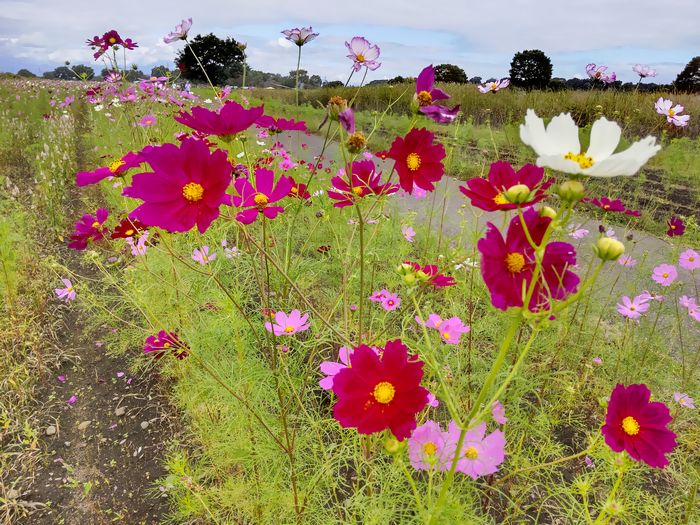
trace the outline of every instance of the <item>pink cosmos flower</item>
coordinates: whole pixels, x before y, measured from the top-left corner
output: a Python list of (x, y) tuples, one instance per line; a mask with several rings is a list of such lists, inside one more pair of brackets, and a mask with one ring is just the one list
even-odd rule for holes
[[(461, 450), (457, 452), (459, 457), (456, 470), (476, 479), (481, 476), (492, 474), (498, 471), (498, 466), (505, 460), (505, 437), (502, 431), (497, 430), (486, 436), (486, 423), (482, 423), (466, 433)], [(451, 421), (448, 427), (448, 431), (451, 442), (457, 443), (460, 431), (455, 422)]]
[(490, 93), (495, 93), (502, 89), (507, 88), (510, 84), (510, 80), (507, 78), (503, 78), (503, 79), (483, 84), (478, 86), (479, 91), (483, 94)]
[(209, 255), (210, 248), (207, 246), (203, 246), (200, 248), (196, 248), (193, 252), (192, 256), (192, 260), (201, 264), (201, 265), (205, 265), (212, 261), (216, 259), (218, 253), (214, 252), (213, 254)]
[(268, 133), (277, 134), (287, 131), (306, 131), (306, 126), (305, 122), (301, 121), (298, 122), (293, 119), (288, 120), (283, 118), (276, 119), (270, 116), (264, 115), (256, 120), (255, 124), (260, 127), (267, 128), (266, 130), (261, 131), (258, 135), (259, 138), (268, 138)]
[[(354, 161), (349, 170), (341, 168), (331, 180), (332, 188), (328, 190), (328, 196), (335, 201), (334, 207), (339, 208), (349, 206), (355, 203), (357, 199), (363, 198), (367, 196), (378, 196), (394, 194), (398, 189), (398, 185), (385, 183), (381, 183), (382, 172), (378, 171), (373, 161), (370, 160)], [(351, 180), (349, 183), (347, 174), (348, 170), (352, 172)]]
[(655, 104), (655, 109), (657, 113), (666, 116), (667, 122), (679, 127), (684, 127), (688, 125), (690, 117), (689, 115), (680, 115), (684, 110), (684, 106), (677, 104), (674, 107), (672, 100), (660, 97)]
[(635, 297), (632, 301), (628, 296), (622, 296), (622, 303), (617, 303), (617, 311), (624, 317), (631, 319), (636, 319), (640, 318), (642, 313), (646, 312), (650, 306), (647, 300), (640, 296)]
[(139, 120), (138, 125), (142, 127), (149, 127), (155, 124), (156, 122), (156, 116), (153, 114), (148, 114), (143, 117)]
[(638, 297), (643, 301), (651, 301), (653, 300), (659, 302), (663, 302), (665, 299), (665, 297), (655, 292), (651, 292), (645, 289)]
[(684, 222), (681, 218), (674, 216), (667, 220), (668, 229), (666, 233), (669, 237), (683, 236), (685, 230), (685, 226)]
[(300, 310), (294, 309), (288, 315), (282, 311), (275, 312), (275, 320), (274, 324), (270, 322), (265, 322), (265, 327), (267, 331), (271, 332), (276, 336), (291, 335), (295, 333), (307, 330), (311, 326), (308, 322), (308, 314), (301, 315)]
[(146, 244), (150, 234), (151, 233), (147, 230), (140, 236), (135, 243), (133, 237), (126, 237), (125, 239), (128, 245), (130, 246), (132, 255), (137, 256), (142, 256), (146, 254), (148, 246)]
[(462, 320), (456, 316), (442, 322), (437, 328), (440, 334), (442, 341), (448, 344), (456, 345), (460, 343), (461, 334), (470, 332), (470, 326), (463, 324)]
[(635, 64), (632, 69), (640, 78), (655, 77), (657, 73), (656, 70), (647, 65)]
[(679, 304), (685, 308), (690, 309), (696, 307), (696, 303), (695, 299), (687, 296), (688, 295), (684, 295), (679, 298)]
[(143, 350), (144, 354), (151, 354), (154, 359), (158, 360), (170, 353), (179, 360), (184, 360), (189, 354), (190, 347), (185, 342), (181, 341), (177, 333), (160, 330), (158, 334), (148, 336), (145, 341)]
[(636, 259), (633, 258), (629, 255), (623, 255), (617, 259), (618, 264), (625, 267), (634, 267), (637, 263)]
[(700, 256), (695, 250), (689, 249), (680, 254), (679, 259), (679, 265), (683, 268), (687, 270), (692, 271), (700, 268)]
[(98, 208), (95, 215), (85, 214), (75, 224), (75, 231), (71, 234), (68, 248), (76, 250), (83, 250), (87, 248), (89, 242), (94, 242), (102, 240), (108, 231), (103, 225), (107, 219), (109, 214), (108, 210), (104, 208)]
[(75, 101), (75, 97), (73, 96), (66, 96), (63, 102), (59, 103), (59, 108), (63, 109), (71, 105)]
[(54, 291), (58, 298), (66, 302), (74, 300), (76, 296), (76, 293), (72, 284), (71, 281), (65, 278), (61, 279), (65, 287), (63, 288), (56, 288)]
[(410, 226), (404, 225), (401, 230), (402, 234), (406, 240), (407, 241), (413, 244), (416, 233), (412, 227)]
[(307, 28), (295, 28), (281, 31), (282, 34), (285, 35), (286, 39), (292, 42), (300, 47), (304, 45), (312, 40), (320, 34), (313, 32), (311, 25)]
[(417, 102), (420, 112), (439, 123), (444, 123), (451, 122), (456, 116), (459, 110), (459, 106), (449, 109), (443, 106), (434, 104), (435, 101), (448, 99), (449, 95), (441, 89), (434, 87), (435, 79), (435, 73), (432, 64), (421, 71), (416, 80), (416, 92), (414, 97)]
[(359, 36), (354, 36), (350, 42), (344, 42), (350, 54), (346, 56), (353, 61), (353, 70), (356, 72), (360, 71), (363, 66), (373, 71), (379, 68), (382, 64), (376, 61), (380, 54), (380, 48), (376, 45), (372, 45), (366, 38)]
[(456, 442), (450, 439), (450, 434), (442, 430), (439, 423), (429, 420), (415, 429), (408, 440), (408, 453), (410, 462), (413, 467), (418, 470), (427, 470), (434, 469), (442, 471), (449, 470), (456, 447)]
[(388, 290), (387, 289), (383, 289), (379, 291), (375, 291), (369, 298), (370, 301), (375, 302), (382, 302), (385, 296), (389, 294)]
[(679, 392), (674, 392), (674, 400), (678, 403), (683, 407), (691, 409), (695, 409), (696, 408), (694, 404), (694, 399), (689, 396), (688, 394)]
[(356, 129), (356, 125), (354, 112), (352, 108), (348, 108), (338, 114), (339, 123), (346, 132), (351, 135), (355, 133)]
[(678, 276), (675, 266), (667, 264), (661, 264), (653, 269), (652, 278), (654, 281), (663, 286), (670, 286), (675, 280)]
[(602, 358), (598, 357), (596, 357), (592, 359), (593, 364), (597, 365), (598, 366), (602, 365), (603, 361)]
[(397, 309), (401, 305), (401, 300), (398, 294), (387, 293), (382, 296), (381, 302), (381, 306), (387, 311), (392, 311)]
[(506, 424), (508, 420), (505, 416), (505, 409), (500, 401), (496, 400), (492, 406), (492, 416), (494, 420), (497, 424), (502, 425)]
[(141, 155), (133, 152), (129, 152), (108, 166), (98, 168), (90, 172), (78, 172), (76, 175), (76, 182), (77, 186), (84, 186), (97, 183), (105, 178), (124, 175), (130, 169), (140, 166), (144, 161)]
[(411, 261), (404, 261), (404, 265), (409, 265), (412, 269), (416, 278), (423, 282), (435, 287), (445, 287), (455, 285), (456, 283), (455, 279), (451, 276), (439, 273), (439, 269), (437, 265), (432, 265), (428, 264), (421, 266), (419, 263)]
[(570, 232), (569, 235), (571, 237), (578, 240), (586, 237), (590, 234), (589, 230), (581, 228), (579, 228)]
[(212, 111), (203, 107), (192, 107), (191, 114), (182, 111), (173, 118), (177, 121), (203, 134), (222, 136), (232, 136), (244, 131), (253, 125), (263, 114), (264, 106), (258, 106), (247, 109), (236, 102), (228, 100), (218, 111)]
[(69, 406), (73, 406), (77, 401), (77, 399), (78, 399), (76, 395), (71, 395), (71, 396), (66, 402)]
[(292, 179), (282, 175), (275, 184), (274, 177), (274, 172), (266, 168), (256, 168), (255, 173), (255, 187), (245, 178), (237, 178), (234, 183), (235, 194), (233, 196), (233, 204), (238, 207), (247, 208), (236, 215), (236, 220), (244, 224), (249, 224), (255, 221), (259, 213), (271, 220), (284, 211), (283, 206), (269, 206), (287, 197), (293, 186)]
[(190, 29), (192, 25), (192, 18), (187, 18), (189, 19), (184, 19), (176, 26), (175, 30), (171, 32), (163, 38), (163, 43), (169, 44), (177, 41), (178, 40), (186, 40)]
[(586, 66), (586, 71), (588, 75), (592, 80), (596, 80), (606, 84), (612, 83), (616, 81), (616, 73), (607, 74), (606, 72), (608, 68), (607, 66), (596, 66), (596, 64), (591, 63)]

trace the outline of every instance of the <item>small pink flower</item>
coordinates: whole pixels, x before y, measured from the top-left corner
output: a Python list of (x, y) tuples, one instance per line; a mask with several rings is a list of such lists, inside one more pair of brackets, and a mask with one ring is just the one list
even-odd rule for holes
[(192, 255), (192, 259), (202, 265), (205, 265), (212, 261), (216, 259), (218, 253), (209, 254), (209, 250), (210, 250), (208, 246), (203, 246), (194, 250)]
[(59, 375), (58, 377), (57, 375), (57, 380), (62, 383), (64, 383), (66, 380), (66, 376), (64, 375)]
[(696, 307), (696, 302), (694, 298), (689, 297), (685, 295), (684, 295), (679, 298), (679, 304), (684, 307), (688, 309), (695, 307)]
[(676, 104), (674, 107), (672, 100), (660, 97), (655, 104), (655, 109), (657, 113), (663, 115), (667, 118), (667, 122), (679, 127), (683, 127), (687, 126), (690, 119), (690, 115), (679, 115), (685, 108), (680, 104)]
[(179, 25), (178, 23), (174, 31), (171, 32), (163, 38), (163, 41), (167, 44), (175, 42), (179, 40), (185, 40), (192, 25), (192, 17), (187, 19), (183, 19)]
[(77, 401), (77, 397), (76, 395), (72, 395), (66, 402), (69, 406), (73, 406)]
[(617, 311), (624, 317), (631, 319), (636, 319), (640, 318), (642, 313), (646, 312), (650, 306), (646, 300), (640, 296), (635, 297), (632, 301), (628, 296), (622, 296), (622, 303), (617, 303)]
[(663, 286), (670, 286), (675, 280), (678, 276), (675, 266), (667, 264), (661, 264), (653, 269), (652, 278), (654, 281)]
[(592, 359), (592, 361), (593, 363), (598, 366), (602, 365), (603, 361), (601, 357), (596, 357)]
[(581, 228), (573, 230), (570, 234), (569, 232), (569, 236), (575, 239), (580, 239), (584, 238), (588, 236), (590, 232), (586, 229)]
[(135, 243), (133, 237), (128, 237), (125, 239), (128, 245), (130, 246), (132, 255), (137, 256), (142, 256), (146, 254), (148, 247), (146, 243), (149, 237), (150, 232), (147, 229), (138, 239)]
[(695, 250), (689, 249), (680, 254), (679, 259), (679, 265), (683, 268), (687, 270), (692, 271), (700, 268), (700, 256)]
[(65, 286), (65, 288), (58, 288), (54, 290), (58, 298), (66, 302), (74, 300), (76, 296), (76, 293), (72, 284), (70, 280), (63, 278), (61, 279)]
[(617, 262), (622, 266), (627, 267), (634, 267), (637, 263), (636, 259), (633, 258), (629, 255), (623, 255), (618, 258)]
[(389, 294), (388, 290), (384, 289), (383, 289), (379, 291), (375, 291), (369, 298), (370, 301), (375, 302), (381, 302), (383, 301), (385, 296)]
[(149, 127), (155, 124), (156, 122), (156, 116), (153, 114), (148, 114), (143, 117), (139, 120), (138, 125), (142, 127)]
[(427, 470), (434, 469), (443, 471), (448, 470), (456, 447), (456, 441), (450, 440), (450, 434), (442, 430), (439, 423), (429, 420), (415, 429), (408, 440), (408, 449), (409, 459), (413, 467), (418, 470)]
[(497, 424), (502, 425), (506, 424), (508, 420), (505, 416), (505, 409), (503, 405), (498, 400), (493, 402), (492, 409), (492, 416), (494, 420)]
[(644, 290), (640, 295), (639, 293), (638, 298), (644, 302), (647, 302), (653, 300), (658, 302), (662, 302), (665, 300), (665, 296), (657, 293), (648, 291), (649, 290)]
[(401, 230), (402, 234), (406, 240), (407, 241), (413, 244), (416, 233), (412, 227), (410, 226), (406, 226), (404, 225)]
[(688, 394), (679, 392), (674, 392), (674, 400), (682, 406), (691, 409), (695, 409), (694, 400)]
[(456, 345), (460, 342), (461, 334), (470, 332), (470, 326), (463, 324), (462, 320), (459, 317), (455, 316), (441, 323), (438, 329), (443, 342)]
[(587, 467), (591, 468), (595, 468), (595, 464), (593, 460), (588, 456), (587, 455), (584, 457), (584, 461)]
[(428, 400), (427, 405), (436, 408), (440, 405), (439, 401), (435, 395), (430, 392), (428, 392)]
[[(503, 431), (497, 430), (486, 436), (486, 423), (482, 423), (465, 434), (461, 450), (457, 452), (459, 458), (456, 470), (476, 479), (481, 476), (492, 474), (498, 471), (498, 466), (505, 460), (505, 439)], [(453, 420), (449, 425), (448, 430), (451, 442), (457, 443), (460, 431)]]
[(267, 331), (271, 332), (276, 336), (289, 335), (306, 330), (311, 326), (308, 322), (308, 314), (301, 315), (300, 310), (294, 309), (288, 315), (282, 311), (275, 312), (275, 323), (267, 322), (264, 324)]
[(388, 311), (392, 311), (397, 309), (401, 305), (401, 300), (398, 294), (388, 293), (381, 299), (381, 304), (384, 309)]

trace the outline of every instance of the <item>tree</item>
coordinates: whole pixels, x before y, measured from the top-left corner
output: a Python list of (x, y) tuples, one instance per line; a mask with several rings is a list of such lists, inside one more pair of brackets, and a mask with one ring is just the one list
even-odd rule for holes
[(88, 66), (78, 64), (78, 65), (73, 66), (73, 70), (80, 78), (84, 80), (88, 80), (92, 79), (95, 75), (93, 68)]
[(312, 88), (320, 87), (322, 84), (322, 80), (320, 76), (318, 75), (313, 75), (309, 77), (308, 86), (309, 87), (314, 87)]
[(48, 79), (69, 80), (74, 80), (77, 78), (72, 71), (66, 66), (61, 66), (51, 71), (43, 73), (43, 77)]
[(408, 81), (407, 80), (407, 79), (402, 76), (399, 75), (389, 80), (388, 83), (391, 85), (402, 84)]
[(468, 83), (468, 77), (463, 69), (453, 64), (441, 64), (434, 67), (435, 76), (435, 80), (439, 82), (464, 83)]
[(170, 70), (164, 65), (160, 65), (152, 68), (150, 76), (155, 77), (166, 77), (170, 75)]
[(700, 56), (697, 56), (692, 59), (678, 75), (672, 86), (677, 90), (692, 93), (700, 93)]
[(244, 54), (239, 45), (233, 38), (221, 39), (211, 33), (204, 36), (198, 35), (190, 41), (190, 45), (178, 52), (175, 62), (184, 79), (206, 82), (206, 78), (199, 65), (192, 51), (197, 55), (213, 84), (222, 85), (230, 78), (236, 77), (242, 74)]
[(552, 66), (551, 61), (541, 50), (526, 50), (515, 54), (511, 63), (510, 74), (511, 84), (516, 87), (521, 87), (527, 89), (542, 89), (546, 88), (552, 77)]
[(471, 78), (470, 77), (469, 82), (472, 84), (482, 84), (482, 77), (480, 76), (476, 76)]
[(32, 78), (36, 77), (36, 75), (30, 71), (26, 69), (22, 68), (24, 69), (20, 69), (17, 73), (17, 76), (28, 78)]
[(344, 86), (344, 82), (337, 80), (333, 80), (335, 81), (331, 81), (324, 83), (323, 87), (327, 88), (331, 88), (335, 89), (336, 88), (340, 88)]

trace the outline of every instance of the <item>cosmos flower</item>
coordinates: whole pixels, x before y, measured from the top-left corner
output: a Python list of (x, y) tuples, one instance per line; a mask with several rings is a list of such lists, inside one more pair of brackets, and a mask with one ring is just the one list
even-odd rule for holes
[(152, 354), (155, 359), (160, 359), (169, 352), (175, 357), (180, 360), (184, 359), (189, 355), (188, 351), (190, 350), (189, 346), (185, 343), (181, 341), (176, 333), (162, 330), (156, 335), (151, 335), (146, 339), (143, 350), (144, 354)]
[(354, 36), (350, 42), (344, 42), (350, 54), (346, 56), (353, 61), (353, 70), (356, 72), (360, 71), (363, 66), (372, 71), (378, 69), (382, 64), (376, 60), (380, 54), (380, 49), (377, 45), (373, 45), (363, 37), (359, 36)]
[(212, 151), (201, 141), (189, 138), (184, 140), (179, 147), (168, 143), (161, 146), (146, 148), (140, 153), (154, 171), (133, 175), (131, 186), (124, 189), (123, 195), (145, 201), (129, 214), (129, 219), (136, 219), (149, 226), (157, 226), (171, 232), (186, 232), (196, 225), (200, 233), (204, 233), (215, 219), (219, 216), (219, 207), (223, 204), (230, 204), (230, 197), (225, 193), (231, 181), (231, 168), (226, 152), (219, 150)]
[(677, 104), (674, 107), (672, 100), (660, 97), (655, 104), (655, 110), (660, 114), (666, 116), (667, 122), (679, 127), (684, 127), (688, 125), (690, 119), (690, 115), (680, 115), (684, 110), (684, 106)]
[[(477, 247), (481, 254), (481, 274), (490, 292), (492, 305), (502, 310), (512, 307), (523, 307), (523, 288), (528, 289), (532, 279), (535, 266), (535, 253), (526, 236), (520, 218), (516, 216), (511, 219), (505, 239), (492, 223), (487, 223), (488, 229), (486, 235), (478, 241)], [(577, 290), (580, 278), (569, 269), (576, 264), (576, 251), (572, 245), (562, 242), (550, 242), (544, 248), (542, 263), (542, 271), (535, 286), (528, 308), (533, 311), (548, 307), (550, 299), (561, 300)], [(540, 216), (534, 209), (530, 208), (523, 213), (525, 224), (534, 243), (540, 244), (551, 221), (549, 217)]]
[(439, 123), (448, 123), (453, 121), (456, 117), (459, 110), (459, 106), (449, 109), (444, 106), (433, 104), (436, 101), (449, 99), (449, 95), (441, 89), (434, 87), (435, 79), (435, 74), (433, 66), (429, 65), (421, 71), (416, 80), (416, 90), (414, 98), (417, 104), (419, 111), (429, 118)]
[(130, 169), (140, 166), (144, 161), (141, 155), (130, 151), (122, 157), (106, 167), (101, 167), (89, 172), (78, 172), (76, 175), (76, 184), (80, 187), (96, 183), (108, 177), (119, 176), (123, 175)]
[(293, 177), (290, 177), (292, 184), (289, 195), (291, 197), (298, 198), (304, 200), (310, 200), (311, 196), (306, 184), (302, 183), (297, 183)]
[(270, 322), (265, 322), (265, 329), (270, 332), (272, 332), (275, 336), (292, 335), (298, 332), (305, 331), (310, 327), (310, 323), (308, 323), (308, 314), (301, 315), (301, 312), (297, 309), (293, 309), (288, 316), (285, 312), (281, 311), (276, 312), (274, 316), (274, 323)]
[(685, 226), (684, 221), (680, 218), (676, 216), (672, 216), (667, 222), (668, 228), (666, 235), (670, 237), (682, 236), (685, 232)]
[(637, 263), (636, 259), (633, 258), (629, 255), (623, 255), (618, 258), (617, 262), (622, 266), (627, 267), (634, 267)]
[(216, 259), (217, 253), (215, 252), (210, 255), (210, 248), (207, 246), (203, 246), (200, 248), (196, 248), (193, 252), (192, 256), (192, 260), (202, 265), (206, 265), (210, 262)]
[(176, 26), (175, 30), (171, 32), (163, 38), (163, 43), (169, 44), (175, 42), (179, 40), (186, 40), (190, 29), (192, 25), (192, 18), (187, 18), (189, 19), (184, 19)]
[(590, 234), (589, 230), (582, 228), (574, 228), (569, 234), (569, 236), (573, 238), (578, 240), (586, 237)]
[(156, 116), (153, 114), (148, 114), (143, 117), (139, 120), (138, 125), (142, 127), (149, 127), (155, 124), (156, 122)]
[(372, 434), (388, 428), (399, 441), (408, 438), (416, 427), (416, 415), (427, 405), (429, 391), (419, 385), (423, 375), (423, 362), (415, 355), (408, 356), (408, 350), (401, 340), (387, 341), (380, 358), (370, 347), (363, 345), (356, 348), (350, 356), (350, 367), (342, 368), (333, 378), (333, 390), (338, 399), (333, 409), (334, 418), (345, 428), (356, 428), (359, 434)]
[(646, 65), (639, 64), (635, 64), (632, 69), (640, 78), (655, 77), (657, 74), (656, 70)]
[(618, 153), (613, 153), (619, 144), (622, 130), (617, 123), (609, 121), (603, 117), (594, 122), (591, 131), (589, 148), (585, 153), (581, 152), (578, 128), (570, 114), (561, 114), (553, 118), (546, 128), (542, 119), (538, 117), (532, 109), (528, 109), (524, 124), (520, 126), (520, 136), (522, 141), (537, 153), (537, 166), (548, 167), (565, 173), (578, 174), (600, 177), (626, 176), (635, 174), (648, 160), (660, 150), (661, 146), (656, 144), (656, 138), (649, 136), (634, 143), (627, 149)]
[[(490, 434), (486, 435), (486, 423), (483, 422), (465, 434), (461, 450), (457, 452), (459, 458), (456, 470), (469, 476), (474, 480), (481, 476), (492, 474), (498, 471), (498, 467), (505, 459), (505, 447), (506, 443), (504, 433), (500, 430), (496, 430)], [(460, 431), (455, 422), (451, 421), (448, 427), (451, 442), (457, 443)]]
[(631, 300), (628, 296), (622, 296), (622, 302), (617, 304), (617, 312), (624, 317), (631, 319), (639, 319), (642, 313), (644, 313), (649, 310), (650, 305), (646, 299), (640, 295)]
[(76, 293), (74, 288), (70, 280), (62, 277), (62, 281), (65, 287), (63, 288), (56, 288), (54, 291), (58, 299), (62, 300), (66, 302), (72, 301), (76, 298)]
[(288, 196), (292, 186), (291, 179), (282, 175), (275, 184), (273, 171), (266, 168), (256, 168), (255, 173), (255, 187), (245, 178), (237, 178), (234, 183), (235, 194), (233, 196), (233, 204), (238, 207), (247, 208), (236, 215), (236, 220), (244, 224), (249, 224), (256, 220), (259, 212), (269, 219), (273, 219), (285, 209), (281, 206), (269, 206)]
[(133, 220), (126, 217), (120, 221), (120, 222), (113, 230), (110, 236), (112, 239), (133, 237), (139, 233), (147, 230), (147, 226), (137, 220)]
[(149, 237), (150, 233), (149, 231), (145, 231), (138, 239), (135, 243), (133, 237), (126, 237), (126, 243), (130, 246), (132, 255), (137, 256), (142, 256), (146, 254), (148, 247), (146, 243)]
[(435, 122), (441, 124), (448, 124), (453, 122), (457, 117), (460, 111), (460, 106), (458, 105), (452, 108), (440, 105), (431, 105), (420, 109), (421, 113)]
[(420, 263), (409, 261), (405, 261), (401, 267), (400, 272), (404, 277), (404, 281), (408, 284), (412, 284), (416, 281), (425, 283), (434, 287), (446, 287), (456, 284), (455, 279), (451, 276), (439, 273), (439, 266), (426, 264), (421, 267)]
[(660, 402), (650, 402), (651, 393), (645, 384), (632, 384), (627, 387), (618, 383), (613, 390), (608, 405), (605, 423), (601, 430), (607, 445), (615, 452), (626, 451), (635, 461), (642, 461), (655, 468), (664, 468), (669, 462), (665, 456), (676, 448), (676, 435), (666, 427), (672, 420), (667, 406)]
[(411, 226), (403, 225), (405, 226), (402, 226), (401, 232), (404, 237), (409, 243), (413, 243), (416, 233), (414, 230)]
[(505, 409), (500, 401), (497, 400), (492, 403), (492, 416), (494, 420), (497, 424), (502, 425), (506, 424), (508, 420), (505, 416)]
[(679, 265), (683, 268), (687, 270), (692, 271), (700, 268), (700, 255), (695, 250), (689, 249), (681, 253), (679, 257)]
[[(354, 349), (346, 346), (341, 346), (338, 353), (338, 362), (330, 361), (325, 361), (320, 364), (320, 371), (325, 374), (325, 377), (319, 381), (319, 385), (326, 390), (332, 390), (335, 375), (342, 369), (348, 367), (350, 363), (350, 356), (354, 351)], [(370, 349), (379, 355), (379, 349), (373, 347)]]
[(334, 207), (341, 208), (352, 205), (357, 199), (372, 195), (380, 196), (383, 195), (390, 195), (398, 191), (398, 186), (393, 184), (380, 184), (382, 172), (376, 170), (374, 162), (370, 160), (354, 161), (350, 170), (352, 173), (351, 181), (348, 181), (347, 173), (347, 169), (340, 169), (337, 175), (331, 179), (332, 187), (327, 193), (329, 197), (335, 201)]
[(439, 423), (429, 420), (415, 429), (408, 440), (408, 450), (409, 460), (414, 469), (421, 470), (427, 470), (434, 469), (442, 471), (449, 470), (454, 453), (456, 449), (456, 442), (450, 439), (449, 433), (442, 430)]
[(443, 145), (434, 143), (435, 135), (425, 128), (417, 129), (413, 127), (405, 137), (397, 137), (391, 145), (388, 156), (395, 161), (395, 168), (398, 173), (400, 186), (407, 192), (411, 193), (415, 185), (427, 191), (433, 191), (435, 188), (433, 183), (440, 181), (444, 174), (444, 168), (442, 161), (446, 155)]
[(307, 28), (296, 28), (285, 30), (281, 32), (286, 38), (288, 40), (300, 47), (304, 45), (320, 35), (314, 32), (311, 26)]
[(470, 199), (472, 205), (486, 211), (510, 210), (536, 203), (547, 197), (545, 192), (554, 181), (551, 179), (543, 183), (544, 169), (527, 163), (517, 173), (507, 161), (498, 161), (491, 164), (488, 175), (488, 180), (478, 177), (467, 180), (465, 186), (459, 186), (460, 191)]
[(612, 200), (607, 197), (601, 197), (592, 199), (584, 198), (582, 201), (590, 204), (599, 208), (605, 212), (615, 212), (624, 213), (628, 215), (639, 217), (642, 214), (637, 210), (627, 209), (620, 199), (616, 199)]
[(75, 224), (74, 231), (71, 235), (68, 247), (75, 250), (83, 250), (87, 248), (89, 242), (101, 241), (108, 232), (103, 225), (107, 219), (109, 214), (108, 210), (104, 208), (98, 208), (95, 215), (85, 214)]
[(307, 130), (305, 122), (301, 121), (296, 121), (293, 119), (286, 119), (282, 118), (276, 119), (270, 116), (264, 115), (255, 120), (256, 125), (263, 128), (267, 128), (268, 132), (274, 134), (278, 134), (287, 131), (305, 131)]
[(654, 281), (663, 286), (670, 286), (675, 280), (678, 276), (677, 270), (674, 265), (666, 264), (662, 264), (653, 268), (652, 278)]
[(507, 88), (510, 84), (510, 80), (507, 78), (503, 78), (503, 79), (483, 84), (478, 86), (479, 91), (483, 94), (488, 93), (495, 93), (502, 89)]
[(588, 75), (592, 80), (599, 81), (605, 84), (610, 84), (616, 81), (616, 73), (607, 74), (606, 72), (608, 68), (607, 66), (596, 66), (596, 64), (588, 64), (586, 67), (586, 71)]
[(400, 306), (401, 300), (398, 294), (391, 293), (387, 293), (383, 295), (383, 296), (380, 302), (381, 306), (387, 311), (391, 311), (395, 310)]
[(674, 400), (678, 403), (685, 408), (694, 409), (696, 408), (694, 404), (694, 399), (689, 396), (688, 394), (679, 392), (674, 392)]
[(460, 343), (461, 334), (470, 332), (470, 326), (464, 324), (460, 318), (456, 316), (452, 317), (452, 318), (445, 320), (436, 328), (440, 334), (441, 340), (446, 343), (456, 345)]
[(229, 137), (237, 134), (249, 128), (263, 115), (264, 109), (263, 105), (247, 109), (236, 102), (229, 100), (217, 112), (199, 106), (191, 108), (191, 114), (183, 111), (174, 117), (175, 120), (203, 134)]

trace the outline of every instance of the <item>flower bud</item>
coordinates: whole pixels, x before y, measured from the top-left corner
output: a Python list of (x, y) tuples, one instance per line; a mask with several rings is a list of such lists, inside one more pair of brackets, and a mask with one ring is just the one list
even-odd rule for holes
[(363, 133), (358, 131), (352, 134), (348, 137), (347, 144), (348, 151), (353, 154), (356, 154), (360, 152), (366, 147), (367, 141)]
[(337, 121), (338, 119), (338, 114), (348, 109), (348, 101), (340, 96), (332, 96), (329, 100), (327, 107), (329, 116), (332, 120)]
[(400, 453), (404, 450), (405, 446), (405, 441), (399, 441), (393, 436), (389, 436), (384, 442), (384, 448), (386, 452), (393, 455)]
[(553, 220), (557, 217), (557, 212), (552, 208), (548, 206), (543, 206), (539, 211), (539, 215), (542, 217), (547, 217)]
[(596, 255), (604, 261), (612, 261), (616, 260), (624, 253), (625, 249), (624, 244), (617, 240), (609, 237), (601, 237), (594, 248)]
[(527, 185), (523, 184), (518, 184), (508, 188), (504, 194), (505, 198), (511, 203), (516, 204), (521, 204), (527, 202), (531, 199), (531, 190)]
[(584, 187), (582, 183), (576, 180), (568, 180), (559, 186), (558, 194), (562, 200), (569, 202), (575, 202), (579, 201), (584, 198), (585, 192)]

